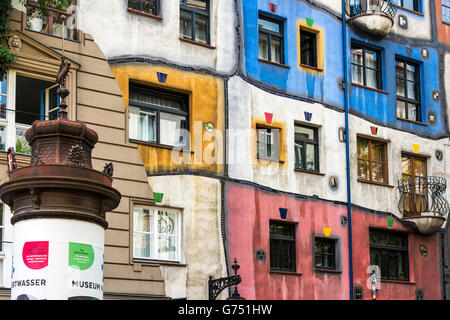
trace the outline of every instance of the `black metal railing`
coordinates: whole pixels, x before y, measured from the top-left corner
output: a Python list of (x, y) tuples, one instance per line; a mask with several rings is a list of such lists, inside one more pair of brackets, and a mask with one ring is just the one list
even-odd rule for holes
[(396, 14), (396, 9), (393, 5), (392, 0), (348, 0), (348, 8), (350, 17), (353, 17), (361, 15), (380, 14), (385, 15), (393, 19)]
[(417, 177), (399, 180), (398, 185), (401, 195), (398, 206), (400, 211), (404, 217), (413, 216), (419, 216), (423, 213), (432, 213), (433, 215), (442, 217), (447, 215), (450, 209), (449, 204), (445, 196), (446, 184), (446, 179), (439, 177), (428, 176), (430, 177)]

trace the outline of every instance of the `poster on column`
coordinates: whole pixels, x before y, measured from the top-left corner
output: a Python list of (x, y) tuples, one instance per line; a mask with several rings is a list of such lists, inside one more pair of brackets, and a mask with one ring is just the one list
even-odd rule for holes
[(48, 292), (47, 290), (48, 280), (49, 242), (47, 241), (30, 241), (27, 242), (15, 244), (13, 260), (13, 269), (11, 287), (11, 300), (46, 300)]
[(103, 263), (104, 255), (103, 248), (97, 247), (89, 244), (81, 243), (69, 242), (68, 261), (68, 270), (69, 274), (68, 281), (68, 300), (99, 300), (103, 299)]

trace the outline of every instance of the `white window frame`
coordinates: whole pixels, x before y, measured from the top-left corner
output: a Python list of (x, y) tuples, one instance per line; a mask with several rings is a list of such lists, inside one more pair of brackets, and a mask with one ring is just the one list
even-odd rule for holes
[[(132, 224), (133, 222), (133, 234), (132, 236), (133, 248), (132, 252), (134, 260), (140, 260), (165, 261), (176, 262), (181, 263), (182, 243), (182, 215), (180, 210), (167, 207), (151, 206), (150, 205), (134, 204), (133, 207)], [(177, 237), (176, 246), (176, 255), (175, 259), (160, 258), (158, 255), (158, 247), (159, 243), (158, 234), (158, 211), (165, 211), (176, 214), (176, 230), (179, 230), (175, 236)], [(150, 210), (154, 210), (152, 223), (153, 225), (153, 230), (147, 232), (141, 231), (136, 231), (135, 222), (134, 215), (135, 217), (135, 208), (142, 208)], [(140, 256), (135, 255), (135, 242), (134, 238), (135, 234), (146, 234), (153, 235), (153, 244), (151, 244), (151, 252), (153, 252), (153, 256), (146, 257)]]
[[(280, 136), (279, 138), (280, 129), (276, 128), (270, 128), (260, 127), (256, 126), (257, 134), (257, 145), (258, 151), (257, 158), (266, 160), (275, 161), (279, 161)], [(271, 150), (271, 154), (269, 157), (267, 154), (267, 145), (269, 144), (272, 146), (273, 150)], [(267, 131), (270, 130), (270, 132)]]

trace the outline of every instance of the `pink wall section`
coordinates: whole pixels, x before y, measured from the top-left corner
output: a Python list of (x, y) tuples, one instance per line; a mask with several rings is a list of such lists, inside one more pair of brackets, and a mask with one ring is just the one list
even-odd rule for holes
[[(347, 226), (340, 226), (340, 216), (348, 214), (345, 206), (319, 200), (303, 200), (288, 196), (255, 189), (249, 186), (232, 183), (227, 183), (226, 190), (227, 222), (229, 259), (233, 261), (236, 256), (240, 267), (239, 273), (243, 279), (238, 292), (247, 299), (291, 300), (308, 299), (320, 300), (331, 299), (335, 300), (349, 299), (348, 236)], [(395, 221), (392, 230), (409, 231), (410, 283), (403, 283), (382, 281), (377, 299), (413, 299), (416, 287), (422, 288), (426, 299), (441, 299), (441, 291), (439, 253), (439, 235), (423, 237)], [(296, 252), (297, 274), (285, 274), (270, 272), (269, 219), (280, 220), (279, 207), (288, 209), (286, 220), (296, 222)], [(388, 229), (386, 216), (352, 210), (354, 284), (362, 286), (364, 291), (364, 299), (370, 299), (371, 295), (366, 283), (368, 276), (366, 270), (370, 263), (368, 226)], [(313, 262), (313, 234), (323, 236), (323, 227), (331, 227), (331, 237), (339, 238), (341, 272), (322, 272), (314, 271)], [(256, 249), (264, 249), (266, 253), (266, 262), (258, 262), (254, 259)], [(420, 255), (418, 247), (424, 243), (428, 248), (428, 256), (425, 258)]]

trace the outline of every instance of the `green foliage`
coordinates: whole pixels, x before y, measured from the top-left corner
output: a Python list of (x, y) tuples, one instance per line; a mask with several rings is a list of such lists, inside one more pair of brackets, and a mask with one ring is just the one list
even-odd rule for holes
[(61, 10), (62, 12), (65, 8), (69, 7), (72, 2), (72, 0), (20, 0), (20, 1), (26, 8), (31, 3), (37, 4), (38, 5), (35, 10), (37, 11), (38, 15), (43, 16), (48, 16), (49, 14), (48, 7), (51, 7), (57, 10)]
[(8, 70), (10, 65), (15, 61), (17, 55), (10, 54), (9, 49), (2, 44), (6, 41), (6, 36), (9, 31), (7, 24), (9, 20), (10, 14), (12, 7), (11, 0), (2, 0), (0, 3), (0, 80), (2, 80)]

